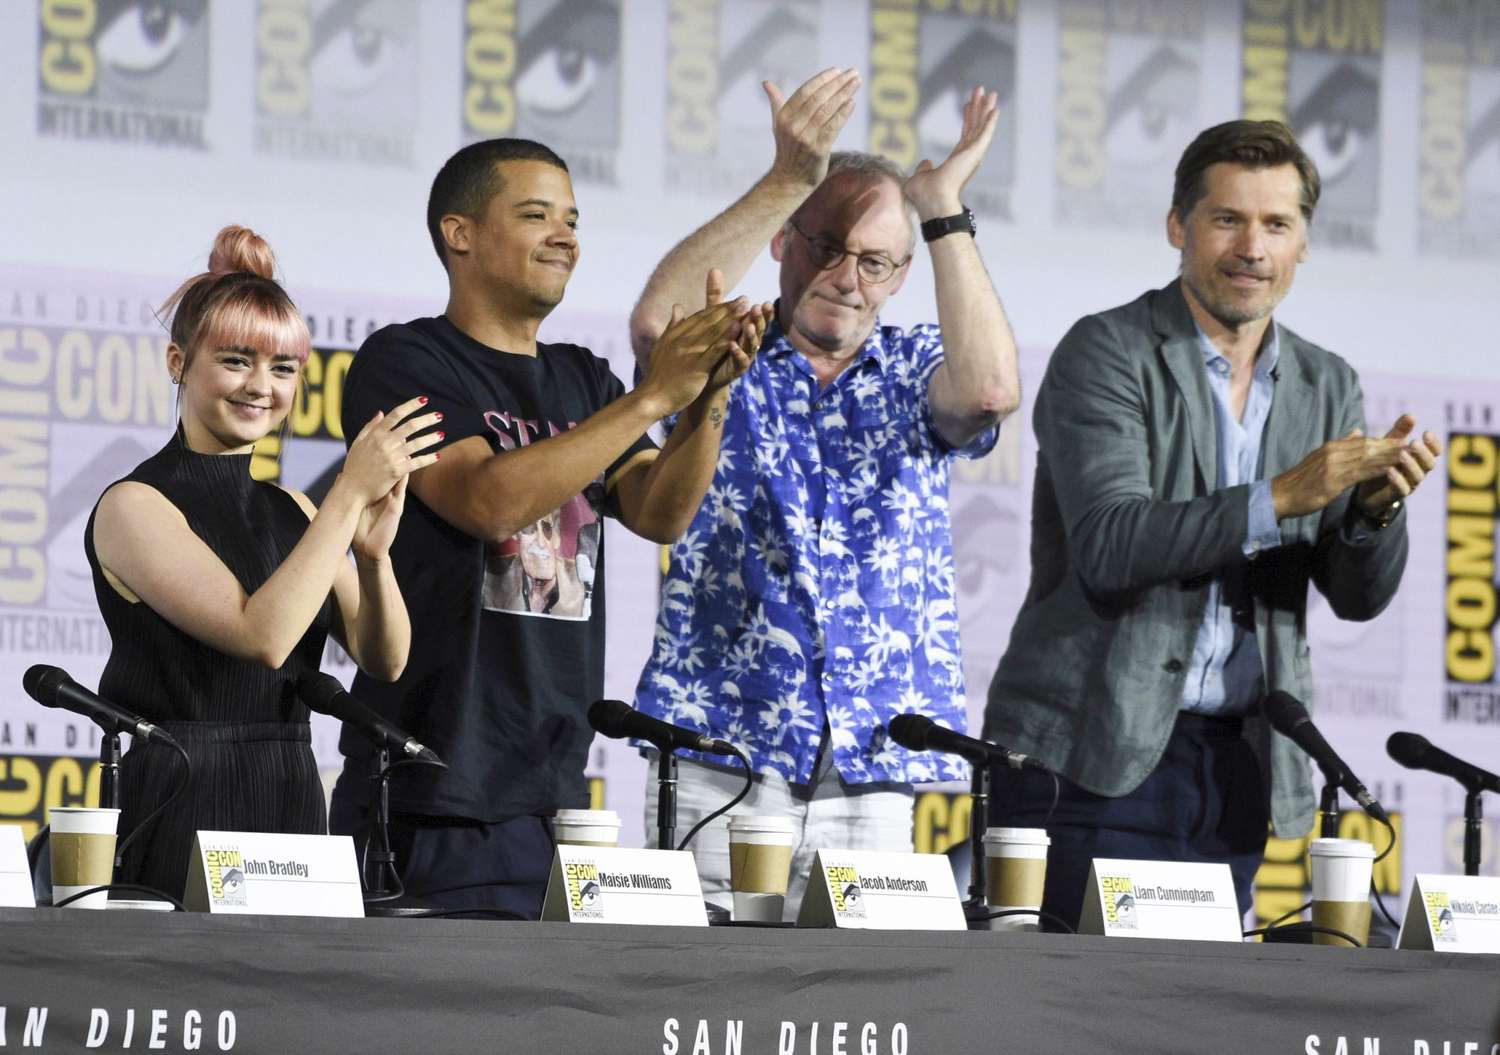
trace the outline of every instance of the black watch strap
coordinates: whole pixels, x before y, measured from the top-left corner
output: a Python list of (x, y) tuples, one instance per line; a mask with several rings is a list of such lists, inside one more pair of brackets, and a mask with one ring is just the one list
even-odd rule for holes
[(956, 232), (967, 232), (971, 237), (976, 235), (977, 226), (973, 212), (968, 207), (963, 207), (961, 212), (950, 216), (931, 219), (922, 223), (920, 229), (924, 242), (930, 242)]

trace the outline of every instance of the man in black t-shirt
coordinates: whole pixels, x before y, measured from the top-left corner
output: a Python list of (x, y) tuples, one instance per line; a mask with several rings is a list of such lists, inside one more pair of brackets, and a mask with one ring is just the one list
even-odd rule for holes
[[(411, 475), (410, 496), (390, 557), (410, 609), (414, 634), (408, 666), (394, 684), (357, 675), (353, 693), (439, 753), (449, 768), (405, 767), (391, 781), (392, 839), (407, 892), (437, 904), (539, 914), (552, 850), (548, 814), (589, 803), (583, 772), (591, 737), (586, 708), (602, 695), (605, 591), (602, 516), (617, 516), (631, 531), (660, 543), (676, 539), (694, 515), (714, 472), (729, 384), (746, 369), (770, 315), (770, 305), (720, 304), (717, 273), (710, 274), (710, 307), (686, 319), (678, 310), (640, 385), (628, 394), (603, 359), (573, 345), (538, 343), (536, 329), (560, 300), (578, 255), (576, 207), (565, 163), (544, 145), (506, 138), (473, 144), (449, 158), (434, 182), (428, 208), (428, 229), (449, 277), (450, 298), (444, 315), (385, 328), (370, 336), (355, 358), (344, 389), (343, 428), (349, 437), (396, 393), (426, 397), (446, 434), (439, 461)], [(347, 728), (339, 744), (347, 760), (334, 793), (331, 829), (362, 836), (367, 816), (371, 747)], [(679, 411), (681, 423), (661, 450), (644, 434), (656, 420)]]

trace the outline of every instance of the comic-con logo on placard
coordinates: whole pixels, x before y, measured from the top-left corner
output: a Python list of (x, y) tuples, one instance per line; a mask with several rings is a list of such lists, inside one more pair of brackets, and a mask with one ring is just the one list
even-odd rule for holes
[(221, 906), (244, 906), (248, 904), (248, 893), (245, 887), (245, 873), (243, 857), (239, 850), (229, 849), (206, 849), (204, 852), (208, 893), (213, 904)]
[(788, 94), (817, 70), (819, 61), (818, 5), (814, 0), (699, 0), (670, 4), (668, 14), (664, 183), (667, 188), (716, 196), (741, 191), (763, 171), (771, 148), (769, 105), (761, 85), (768, 80)]
[(615, 185), (621, 121), (621, 14), (618, 0), (466, 0), (463, 9), (463, 135), (466, 142), (497, 137), (521, 137), (543, 142), (564, 158), (574, 179)]
[(1450, 432), (1446, 444), (1447, 492), (1446, 515), (1444, 668), (1447, 682), (1442, 717), (1450, 723), (1500, 724), (1500, 687), (1496, 683), (1494, 628), (1497, 612), (1495, 548), (1497, 464), (1500, 460), (1500, 435), (1465, 430)]
[(1172, 0), (1151, 4), (1117, 0), (1064, 0), (1059, 12), (1058, 72), (1055, 105), (1055, 216), (1059, 223), (1155, 230), (1159, 228), (1178, 153), (1199, 125), (1204, 33), (1203, 0)]
[(564, 864), (564, 880), (565, 890), (573, 919), (586, 918), (603, 919), (602, 887), (597, 866), (591, 862), (570, 862)]
[(1423, 7), (1421, 132), (1419, 137), (1418, 238), (1422, 252), (1459, 257), (1475, 256), (1500, 257), (1500, 5), (1491, 0), (1427, 0)]
[(260, 0), (256, 11), (254, 148), (261, 154), (307, 159), (405, 165), (411, 162), (418, 96), (417, 57), (419, 8), (398, 0)]
[(1108, 926), (1116, 928), (1137, 929), (1139, 925), (1137, 916), (1136, 893), (1132, 880), (1128, 877), (1105, 875), (1099, 877), (1100, 889), (1105, 922)]
[(965, 189), (965, 203), (977, 213), (1008, 219), (1015, 164), (1016, 106), (1017, 0), (981, 0), (957, 5), (949, 0), (872, 0), (867, 101), (870, 113), (868, 148), (909, 170), (925, 157), (939, 164), (958, 140), (967, 93), (977, 84), (998, 92), (1000, 107), (996, 135), (984, 163)]
[(825, 867), (826, 879), (835, 916), (842, 919), (864, 919), (867, 915), (862, 884), (856, 869), (850, 866), (831, 865)]
[(78, 139), (99, 139), (205, 149), (204, 116), (208, 103), (209, 67), (209, 14), (206, 0), (43, 0), (39, 5), (37, 130), (40, 135)]
[(1379, 177), (1381, 60), (1385, 34), (1385, 0), (1244, 0), (1242, 31), (1242, 112), (1249, 119), (1284, 121), (1291, 126), (1304, 150), (1316, 164), (1322, 178), (1322, 194), (1313, 230), (1319, 242), (1330, 245), (1374, 249)]
[(1446, 892), (1439, 891), (1430, 893), (1424, 892), (1423, 897), (1432, 935), (1434, 942), (1454, 943), (1458, 941), (1457, 927), (1449, 896)]

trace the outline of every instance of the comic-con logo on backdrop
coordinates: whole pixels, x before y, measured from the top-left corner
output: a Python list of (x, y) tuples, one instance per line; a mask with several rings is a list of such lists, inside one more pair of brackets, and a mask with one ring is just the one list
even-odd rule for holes
[(665, 149), (665, 184), (668, 190), (684, 190), (716, 197), (740, 192), (761, 174), (770, 151), (770, 110), (761, 82), (770, 81), (788, 95), (818, 69), (819, 57), (817, 0), (700, 0), (670, 5), (667, 43)]
[(76, 139), (100, 139), (206, 149), (204, 116), (208, 103), (209, 67), (209, 16), (205, 0), (42, 0), (38, 9), (38, 73), (37, 130), (40, 135)]
[(399, 0), (260, 0), (256, 13), (255, 112), (254, 140), (257, 153), (305, 159), (351, 161), (368, 164), (411, 164), (419, 94), (417, 67), (418, 7)]
[(1422, 94), (1418, 204), (1420, 249), (1427, 254), (1500, 257), (1500, 5), (1491, 0), (1426, 0), (1422, 22)]
[(1000, 105), (997, 133), (986, 159), (965, 190), (965, 203), (977, 213), (1008, 219), (1011, 211), (1010, 194), (1014, 178), (1017, 113), (1016, 102), (1017, 0), (981, 0), (957, 5), (948, 0), (872, 0), (867, 98), (870, 113), (868, 147), (909, 170), (925, 157), (938, 164), (956, 144), (962, 125), (962, 109), (968, 91), (978, 84), (998, 92)]
[(463, 137), (465, 142), (498, 137), (519, 137), (541, 141), (564, 158), (575, 180), (616, 185), (621, 119), (621, 14), (618, 0), (466, 0), (463, 10)]
[(1494, 433), (1489, 407), (1484, 408), (1476, 421), (1464, 422), (1447, 437), (1447, 476), (1445, 580), (1445, 634), (1443, 650), (1446, 681), (1442, 719), (1448, 723), (1500, 724), (1500, 688), (1497, 684), (1494, 633), (1497, 610), (1495, 554), (1496, 486), (1500, 479), (1500, 436)]
[(1170, 192), (1178, 152), (1199, 124), (1205, 14), (1200, 0), (1174, 0), (1150, 5), (1126, 0), (1065, 0), (1060, 9), (1057, 88), (1055, 103), (1055, 217), (1059, 223), (1158, 230)]
[(1379, 179), (1381, 58), (1385, 34), (1384, 0), (1243, 0), (1242, 113), (1249, 119), (1284, 121), (1291, 126), (1303, 148), (1318, 167), (1322, 180), (1322, 196), (1312, 231), (1320, 244), (1374, 249)]

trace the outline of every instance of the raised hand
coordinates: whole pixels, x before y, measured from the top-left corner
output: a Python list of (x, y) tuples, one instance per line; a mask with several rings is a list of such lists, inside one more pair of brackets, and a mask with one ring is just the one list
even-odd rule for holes
[(833, 144), (854, 109), (854, 97), (860, 82), (858, 71), (829, 68), (817, 74), (799, 87), (790, 98), (784, 98), (776, 85), (769, 81), (761, 83), (771, 105), (773, 132), (776, 150), (771, 172), (772, 176), (814, 188), (825, 178)]
[(366, 506), (381, 502), (408, 474), (437, 461), (438, 453), (420, 453), (445, 438), (442, 432), (424, 432), (441, 421), (441, 414), (433, 412), (418, 414), (427, 401), (423, 396), (402, 403), (388, 413), (378, 412), (360, 431), (352, 442), (335, 486), (351, 489), (354, 496)]
[[(720, 357), (711, 374), (705, 391), (716, 391), (727, 386), (746, 372), (759, 348), (774, 311), (774, 305), (767, 302), (759, 305), (753, 305), (740, 320), (740, 331), (733, 343)], [(724, 292), (723, 273), (715, 267), (709, 271), (706, 281), (706, 304), (711, 305), (721, 303)]]
[(1416, 419), (1410, 414), (1402, 414), (1386, 434), (1386, 439), (1403, 443), (1397, 461), (1385, 470), (1381, 476), (1361, 482), (1355, 498), (1363, 512), (1377, 517), (1383, 514), (1396, 502), (1410, 495), (1435, 466), (1442, 449), (1437, 436), (1430, 431), (1424, 432), (1419, 440), (1407, 441), (1416, 426)]
[(965, 104), (961, 134), (949, 156), (939, 165), (935, 166), (927, 159), (922, 160), (904, 186), (904, 194), (924, 220), (957, 214), (961, 208), (961, 191), (981, 165), (993, 139), (998, 120), (998, 92), (986, 92), (982, 87), (975, 87)]
[[(751, 310), (745, 297), (721, 304), (723, 280), (715, 269), (709, 273), (706, 285), (710, 303), (702, 310), (689, 316), (680, 304), (674, 304), (670, 323), (659, 338), (652, 353), (648, 372), (639, 388), (660, 397), (663, 403), (662, 416), (680, 411), (701, 394), (719, 368), (721, 360), (744, 354), (738, 342), (743, 338), (744, 320)], [(721, 382), (725, 383), (742, 373), (742, 369)], [(743, 366), (748, 369), (748, 355)]]
[[(1403, 438), (1389, 435), (1381, 438), (1366, 437), (1360, 429), (1354, 429), (1346, 436), (1323, 444), (1307, 455), (1301, 462), (1272, 480), (1272, 499), (1277, 519), (1306, 515), (1320, 511), (1352, 486), (1371, 482), (1380, 489), (1388, 471), (1401, 464), (1406, 454)], [(1415, 424), (1413, 419), (1405, 428), (1409, 431)]]
[(404, 506), (410, 474), (401, 477), (385, 496), (374, 503), (366, 506), (362, 513), (352, 541), (352, 547), (357, 559), (379, 560), (385, 557), (397, 533)]

